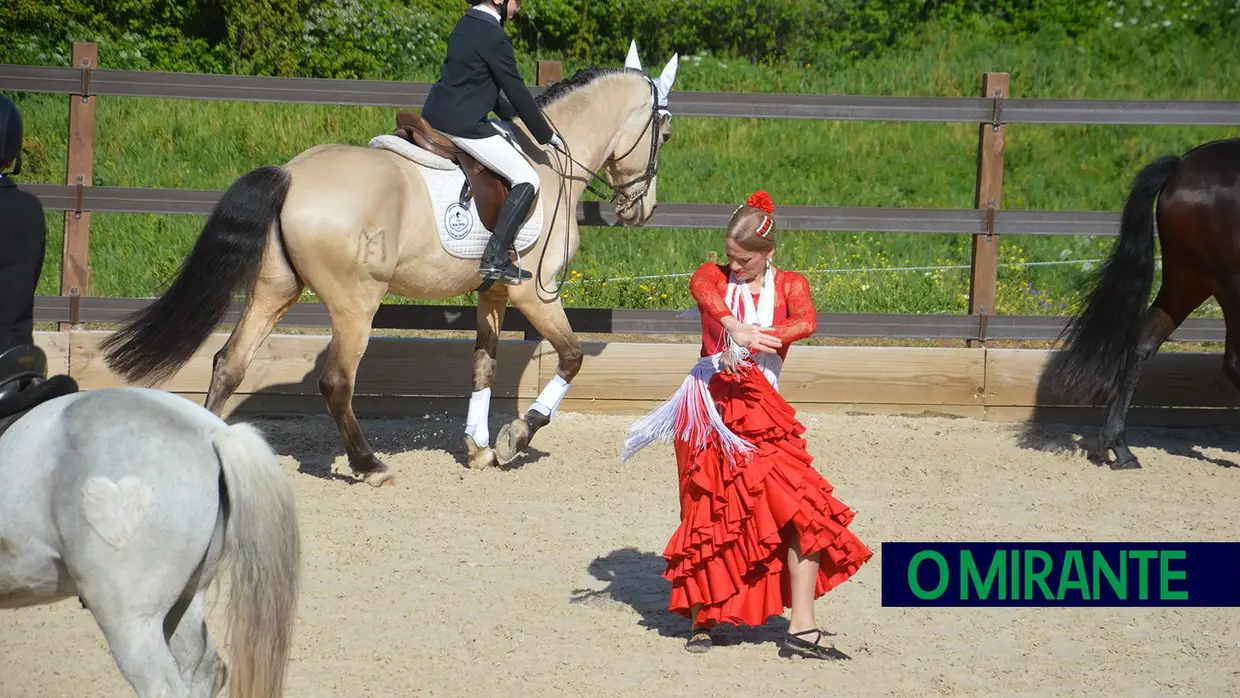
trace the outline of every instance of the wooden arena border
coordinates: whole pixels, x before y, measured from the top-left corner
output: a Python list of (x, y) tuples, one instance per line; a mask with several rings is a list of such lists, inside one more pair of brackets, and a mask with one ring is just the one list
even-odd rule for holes
[[(781, 379), (781, 392), (799, 411), (944, 416), (1000, 421), (1098, 422), (1097, 408), (1070, 407), (1038, 386), (1049, 351), (1023, 349), (821, 346), (794, 346)], [(464, 410), (470, 390), (472, 339), (373, 337), (359, 369), (356, 393), (358, 415), (419, 419), (433, 410)], [(640, 414), (654, 407), (675, 391), (698, 356), (697, 344), (586, 341), (584, 365), (560, 409), (585, 414)], [(1132, 424), (1189, 425), (1240, 423), (1240, 393), (1222, 376), (1220, 353), (1159, 353), (1148, 366), (1133, 402)], [(330, 336), (323, 334), (274, 334), (261, 347), (229, 407), (229, 414), (290, 415), (327, 414), (317, 386)], [(555, 372), (556, 354), (545, 340), (501, 340), (494, 392), (496, 414), (521, 414)], [(100, 360), (99, 343), (111, 333), (106, 331), (37, 332), (37, 342), (49, 355), (50, 370), (74, 376), (83, 390), (127, 385)], [(213, 356), (228, 337), (222, 332), (213, 335), (182, 370), (159, 387), (201, 403), (209, 384)]]

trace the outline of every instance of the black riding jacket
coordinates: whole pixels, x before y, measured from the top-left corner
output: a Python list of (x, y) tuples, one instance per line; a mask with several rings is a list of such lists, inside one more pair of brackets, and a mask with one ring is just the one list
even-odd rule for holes
[(487, 124), (488, 114), (493, 111), (502, 119), (511, 120), (518, 115), (539, 144), (548, 144), (553, 132), (522, 79), (517, 66), (511, 40), (496, 17), (477, 7), (473, 7), (459, 20), (449, 38), (447, 54), (441, 68), (441, 77), (431, 88), (421, 113), (423, 118), (434, 128), (450, 135), (468, 138), (484, 138), (497, 135), (497, 131)]

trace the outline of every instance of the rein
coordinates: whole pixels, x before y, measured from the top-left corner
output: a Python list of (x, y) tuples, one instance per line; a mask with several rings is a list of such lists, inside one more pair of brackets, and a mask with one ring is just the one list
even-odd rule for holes
[[(652, 108), (650, 116), (643, 130), (630, 148), (621, 155), (609, 159), (597, 170), (592, 170), (571, 156), (571, 147), (565, 142), (564, 158), (591, 175), (586, 181), (586, 189), (607, 202), (614, 203), (621, 198), (640, 208), (649, 189), (649, 184), (657, 174), (658, 129), (654, 126), (660, 110), (654, 81), (647, 78), (651, 88)], [(645, 171), (633, 179), (615, 186), (609, 184), (597, 173), (609, 162), (625, 158), (635, 150), (647, 132), (651, 132), (649, 157)], [(558, 299), (568, 274), (569, 224), (568, 215), (575, 215), (575, 211), (565, 209), (564, 262), (555, 291), (550, 291), (543, 286), (541, 280), (541, 271), (548, 245), (543, 247), (534, 276), (540, 291), (549, 293)], [(573, 176), (571, 167), (565, 172), (558, 157), (553, 157), (560, 180), (555, 206), (551, 218), (552, 226), (562, 203), (567, 197), (567, 183)], [(646, 184), (636, 198), (619, 191), (640, 183)], [(613, 193), (607, 197), (592, 186), (595, 179), (602, 181)], [(543, 114), (554, 130), (559, 131), (549, 115)]]

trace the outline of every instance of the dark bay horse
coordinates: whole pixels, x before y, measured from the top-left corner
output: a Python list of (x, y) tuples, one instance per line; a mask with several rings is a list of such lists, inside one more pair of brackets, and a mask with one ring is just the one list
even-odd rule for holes
[[(1077, 403), (1105, 404), (1108, 408), (1095, 456), (1104, 460), (1114, 450), (1113, 470), (1142, 467), (1126, 443), (1126, 415), (1144, 364), (1185, 319), (1209, 297), (1216, 297), (1223, 310), (1227, 332), (1222, 370), (1227, 379), (1240, 388), (1240, 260), (1240, 138), (1210, 141), (1179, 156), (1164, 156), (1148, 164), (1135, 177), (1123, 213), (1118, 241), (1106, 263), (1095, 273), (1084, 310), (1068, 324), (1061, 336), (1064, 348), (1054, 356), (1044, 377), (1049, 388)], [(1162, 249), (1163, 279), (1158, 294), (1147, 310), (1146, 304), (1154, 281), (1154, 222)]]

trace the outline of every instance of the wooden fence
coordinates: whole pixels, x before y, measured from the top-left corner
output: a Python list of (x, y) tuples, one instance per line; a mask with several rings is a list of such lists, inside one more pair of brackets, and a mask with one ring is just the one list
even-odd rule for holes
[[(966, 234), (972, 236), (971, 280), (967, 315), (820, 314), (818, 336), (953, 339), (983, 351), (898, 349), (876, 354), (861, 348), (803, 348), (838, 363), (824, 375), (789, 379), (793, 397), (802, 402), (843, 405), (936, 405), (958, 412), (1015, 408), (1014, 416), (1055, 401), (1034, 389), (1044, 353), (1000, 355), (984, 348), (987, 339), (1051, 340), (1057, 337), (1066, 318), (995, 315), (998, 244), (1002, 235), (1116, 235), (1120, 212), (1002, 210), (1005, 136), (1009, 123), (1240, 126), (1240, 102), (1204, 101), (1024, 99), (1011, 97), (1008, 73), (984, 73), (979, 97), (877, 97), (672, 91), (669, 107), (677, 116), (977, 123), (979, 129), (975, 205), (970, 209), (918, 209), (871, 207), (781, 207), (781, 226), (784, 230)], [(428, 83), (184, 74), (100, 69), (96, 45), (76, 43), (71, 67), (0, 65), (0, 90), (56, 93), (70, 96), (66, 185), (26, 185), (50, 210), (64, 210), (64, 251), (60, 295), (37, 299), (36, 320), (60, 322), (63, 331), (84, 323), (109, 323), (149, 302), (140, 298), (89, 298), (90, 212), (208, 214), (222, 191), (92, 187), (96, 104), (100, 96), (129, 96), (416, 108), (425, 97)], [(612, 393), (575, 384), (572, 400), (635, 404), (664, 397), (683, 373), (685, 361), (622, 390), (598, 357), (616, 357), (617, 365), (657, 365), (668, 356), (686, 360), (695, 348), (637, 345), (629, 349), (596, 347), (579, 382), (601, 381)], [(1147, 375), (1136, 403), (1232, 407), (1229, 386), (1218, 383), (1217, 356), (1160, 357)], [(571, 309), (573, 327), (587, 333), (694, 334), (698, 322), (674, 311)], [(380, 329), (473, 329), (475, 317), (471, 307), (384, 305), (374, 323)], [(307, 347), (326, 338), (272, 338), (272, 342), (293, 342), (298, 360), (281, 368), (255, 369), (241, 393), (315, 394), (312, 380), (299, 375), (292, 393), (269, 390), (315, 362)], [(647, 224), (652, 227), (724, 227), (732, 206), (664, 202)], [(64, 350), (64, 361), (91, 387), (110, 383), (93, 359), (91, 333), (74, 332), (40, 339)], [(512, 350), (528, 353), (508, 392), (513, 397), (534, 397), (533, 386), (549, 376), (538, 349)], [(1222, 321), (1193, 319), (1172, 336), (1172, 341), (1223, 341)], [(301, 303), (280, 322), (281, 327), (327, 327), (327, 317), (321, 304)], [(612, 226), (619, 222), (597, 202), (582, 202), (576, 211), (581, 225)], [(374, 385), (377, 390), (420, 395), (467, 395), (467, 385), (448, 387)], [(189, 367), (184, 389), (205, 390), (211, 347)], [(519, 312), (508, 312), (504, 329), (525, 331), (524, 347), (544, 346)], [(558, 62), (540, 62), (535, 95), (561, 75)], [(383, 364), (386, 345), (373, 342), (366, 364)], [(879, 384), (888, 363), (897, 376), (885, 392)], [(1186, 366), (1206, 369), (1185, 389)], [(390, 358), (408, 368), (413, 358)]]

